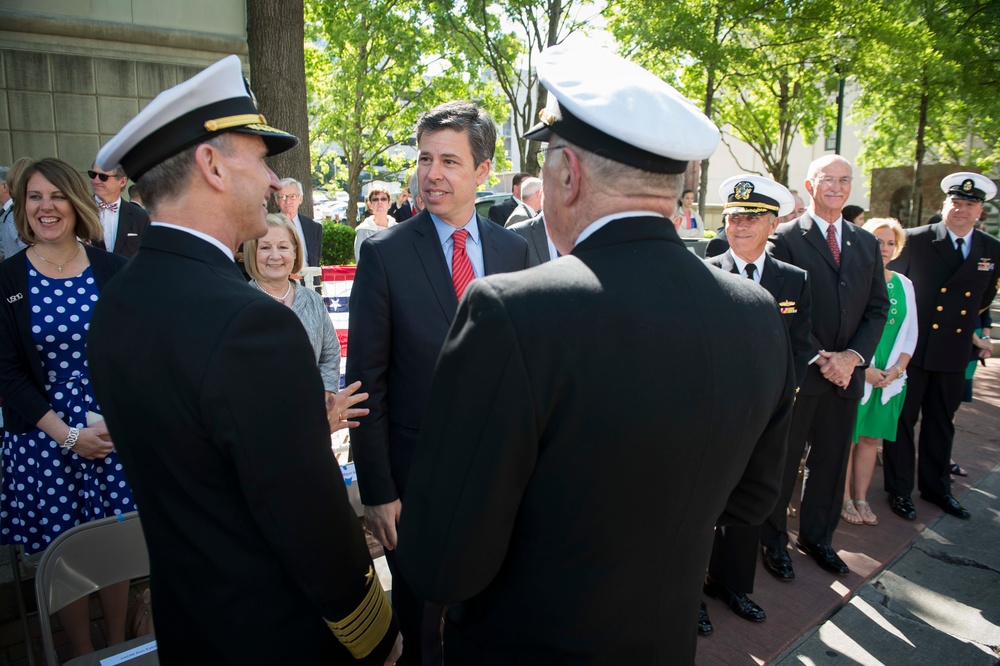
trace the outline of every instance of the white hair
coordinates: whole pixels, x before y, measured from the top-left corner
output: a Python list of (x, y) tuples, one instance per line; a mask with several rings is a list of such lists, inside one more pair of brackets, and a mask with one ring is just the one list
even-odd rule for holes
[(542, 180), (535, 177), (530, 177), (525, 179), (521, 183), (521, 199), (524, 200), (533, 196), (542, 190)]

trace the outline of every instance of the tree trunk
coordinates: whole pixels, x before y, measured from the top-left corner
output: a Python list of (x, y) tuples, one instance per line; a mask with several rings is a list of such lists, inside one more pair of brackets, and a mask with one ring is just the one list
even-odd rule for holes
[(924, 83), (924, 92), (921, 96), (919, 112), (912, 186), (907, 226), (914, 227), (921, 225), (921, 196), (922, 164), (926, 150), (924, 140), (929, 100), (926, 90), (926, 77)]
[(268, 163), (279, 179), (291, 176), (303, 184), (304, 197), (299, 212), (312, 218), (312, 171), (309, 147), (309, 135), (304, 57), (304, 26), (303, 3), (295, 0), (247, 0), (247, 38), (252, 87), (260, 112), (271, 126), (292, 133), (301, 141), (295, 148), (268, 159)]
[[(714, 122), (713, 115), (713, 105), (716, 82), (716, 70), (713, 63), (709, 63), (706, 72), (706, 87), (703, 108), (704, 114)], [(708, 177), (710, 157), (701, 161), (698, 194), (698, 206), (699, 216), (703, 223), (706, 218), (705, 214), (707, 197)], [(722, 22), (721, 9), (717, 8), (713, 24), (713, 40), (715, 44), (719, 43)]]

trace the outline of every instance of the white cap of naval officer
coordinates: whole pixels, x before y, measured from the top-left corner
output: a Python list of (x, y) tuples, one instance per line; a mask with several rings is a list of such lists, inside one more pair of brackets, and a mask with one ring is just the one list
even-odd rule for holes
[(135, 183), (150, 169), (187, 148), (207, 140), (225, 131), (261, 135), (270, 156), (286, 151), (299, 143), (295, 136), (269, 126), (258, 110), (251, 91), (242, 73), (241, 60), (235, 55), (229, 55), (186, 81), (160, 93), (100, 150), (95, 161), (97, 166), (106, 171), (112, 171), (120, 165)]
[(982, 202), (992, 199), (997, 193), (997, 186), (992, 180), (980, 174), (969, 172), (958, 172), (949, 175), (942, 179), (940, 186), (942, 190), (950, 197), (964, 200)]
[(794, 197), (786, 187), (771, 179), (762, 176), (749, 174), (741, 174), (727, 179), (719, 188), (719, 196), (726, 202), (723, 206), (723, 214), (750, 214), (771, 213), (778, 217), (782, 217), (791, 213), (795, 207)]
[(612, 53), (590, 40), (579, 38), (548, 48), (540, 55), (537, 66), (538, 79), (550, 93), (546, 108), (539, 113), (540, 122), (524, 135), (530, 140), (547, 141), (553, 133), (582, 148), (611, 160), (650, 172), (671, 174), (684, 173), (690, 161), (708, 158), (713, 154), (720, 140), (720, 131), (704, 114), (672, 87), (649, 71)]

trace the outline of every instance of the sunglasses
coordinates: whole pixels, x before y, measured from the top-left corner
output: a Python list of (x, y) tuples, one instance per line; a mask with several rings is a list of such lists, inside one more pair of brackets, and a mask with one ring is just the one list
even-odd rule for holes
[(91, 180), (98, 178), (102, 182), (106, 182), (110, 178), (116, 177), (112, 174), (98, 173), (88, 169), (87, 174)]

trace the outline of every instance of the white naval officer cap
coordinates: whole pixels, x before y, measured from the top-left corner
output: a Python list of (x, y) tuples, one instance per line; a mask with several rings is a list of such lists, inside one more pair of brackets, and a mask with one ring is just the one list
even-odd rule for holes
[(795, 208), (794, 197), (786, 187), (771, 179), (758, 175), (742, 174), (726, 179), (719, 188), (719, 196), (725, 200), (723, 214), (758, 213), (770, 212), (780, 217), (790, 214)]
[(949, 175), (942, 179), (940, 187), (949, 197), (973, 201), (983, 202), (992, 199), (997, 193), (997, 186), (992, 180), (980, 174), (969, 172), (958, 172)]
[(257, 109), (256, 102), (243, 75), (240, 59), (235, 55), (230, 55), (215, 63), (188, 80), (159, 94), (115, 135), (99, 152), (95, 161), (99, 168), (111, 172), (120, 165), (132, 180), (137, 181), (148, 170), (189, 147), (205, 141), (223, 132), (237, 132), (258, 135), (263, 139), (270, 155), (281, 153), (295, 146), (299, 142), (295, 136), (269, 126)]
[(610, 52), (591, 41), (582, 38), (547, 48), (540, 56), (537, 67), (538, 78), (549, 92), (548, 105), (539, 113), (540, 121), (524, 136), (530, 140), (547, 141), (553, 133), (589, 151), (609, 159), (647, 171), (659, 173), (683, 173), (691, 160), (702, 160), (712, 155), (720, 140), (720, 131), (704, 114), (672, 87), (647, 70)]

